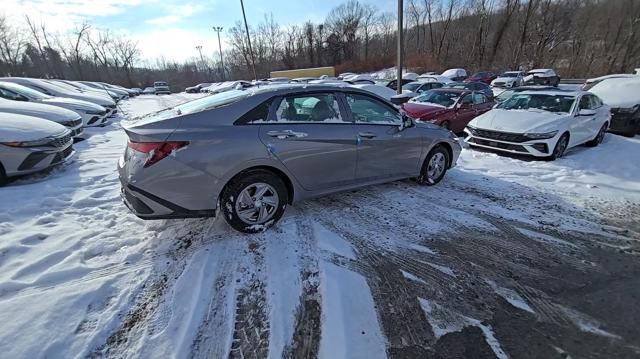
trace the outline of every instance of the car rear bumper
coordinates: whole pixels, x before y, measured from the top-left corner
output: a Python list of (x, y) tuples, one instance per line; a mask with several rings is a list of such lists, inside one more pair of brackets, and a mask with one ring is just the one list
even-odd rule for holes
[(215, 217), (216, 210), (191, 210), (187, 209), (127, 183), (120, 177), (121, 185), (121, 197), (126, 206), (138, 217), (145, 220), (158, 219), (193, 218), (208, 217)]
[(556, 142), (558, 135), (552, 138), (546, 139), (522, 141), (509, 141), (501, 140), (487, 136), (474, 135), (467, 129), (463, 130), (467, 135), (465, 142), (473, 147), (483, 148), (503, 152), (514, 154), (538, 157), (542, 158), (550, 156)]

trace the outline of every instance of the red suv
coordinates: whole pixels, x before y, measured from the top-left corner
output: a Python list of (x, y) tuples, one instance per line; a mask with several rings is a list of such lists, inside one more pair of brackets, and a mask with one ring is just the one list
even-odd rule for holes
[(448, 129), (455, 133), (460, 133), (472, 119), (492, 109), (494, 105), (494, 101), (482, 93), (463, 89), (456, 89), (442, 88), (428, 91), (419, 96), (413, 98), (408, 102), (400, 106), (405, 111), (407, 115), (419, 121), (430, 122), (439, 125)]

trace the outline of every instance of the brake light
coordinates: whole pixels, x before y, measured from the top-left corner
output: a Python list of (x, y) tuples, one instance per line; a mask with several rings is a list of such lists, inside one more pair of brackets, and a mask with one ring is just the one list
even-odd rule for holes
[(143, 167), (146, 168), (165, 158), (175, 151), (186, 146), (190, 143), (185, 141), (165, 142), (136, 142), (129, 140), (128, 143), (129, 148), (136, 151), (148, 154), (148, 156)]

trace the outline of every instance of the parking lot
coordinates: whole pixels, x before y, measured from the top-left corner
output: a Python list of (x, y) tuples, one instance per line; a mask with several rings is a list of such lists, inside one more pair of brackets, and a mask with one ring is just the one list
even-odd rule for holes
[(8, 357), (250, 357), (407, 358), (544, 358), (637, 357), (640, 353), (638, 262), (640, 231), (640, 168), (634, 154), (640, 149), (640, 139), (608, 134), (599, 148), (573, 148), (564, 158), (551, 162), (509, 157), (465, 148), (457, 165), (437, 187), (423, 187), (406, 180), (306, 201), (289, 208), (281, 222), (266, 232), (253, 235), (240, 235), (220, 219), (142, 221), (129, 212), (120, 199), (120, 185), (115, 167), (128, 139), (119, 122), (198, 97), (182, 93), (166, 96), (144, 95), (120, 102), (120, 115), (106, 127), (85, 129), (86, 140), (76, 144), (77, 155), (62, 167), (16, 180), (0, 190), (0, 319), (4, 323), (1, 350)]

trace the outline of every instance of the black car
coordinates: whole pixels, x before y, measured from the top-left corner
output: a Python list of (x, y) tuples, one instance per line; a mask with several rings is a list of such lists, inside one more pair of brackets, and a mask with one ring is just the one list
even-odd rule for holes
[(610, 78), (602, 81), (592, 87), (589, 91), (597, 95), (606, 104), (610, 106), (611, 110), (611, 119), (609, 131), (615, 133), (631, 137), (640, 132), (640, 77), (636, 78)]
[(484, 83), (480, 82), (450, 82), (443, 87), (448, 88), (454, 88), (465, 89), (482, 93), (490, 99), (493, 99), (494, 96), (493, 91), (490, 86)]

